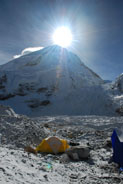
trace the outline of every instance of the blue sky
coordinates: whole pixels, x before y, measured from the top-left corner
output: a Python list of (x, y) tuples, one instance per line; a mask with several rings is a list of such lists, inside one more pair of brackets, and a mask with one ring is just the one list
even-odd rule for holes
[(119, 74), (123, 72), (123, 0), (0, 0), (0, 64), (5, 63), (12, 59), (14, 55), (20, 54), (25, 48), (32, 47), (44, 47), (53, 44), (51, 39), (53, 32), (58, 26), (67, 25), (72, 30), (73, 34), (75, 40), (72, 45), (69, 49), (78, 55), (84, 63), (98, 74), (104, 79), (114, 80)]

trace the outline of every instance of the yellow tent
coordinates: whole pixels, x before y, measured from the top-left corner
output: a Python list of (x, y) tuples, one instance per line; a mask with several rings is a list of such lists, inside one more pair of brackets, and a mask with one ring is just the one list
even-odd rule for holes
[(66, 140), (57, 138), (58, 137), (48, 137), (50, 138), (43, 139), (41, 143), (36, 147), (36, 152), (41, 152), (50, 153), (54, 153), (56, 154), (60, 152), (65, 152), (67, 148), (68, 150), (69, 146)]

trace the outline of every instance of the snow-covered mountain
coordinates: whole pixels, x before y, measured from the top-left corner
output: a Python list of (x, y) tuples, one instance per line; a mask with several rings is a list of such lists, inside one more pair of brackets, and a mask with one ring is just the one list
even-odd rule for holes
[(111, 87), (111, 92), (113, 95), (114, 101), (117, 105), (116, 112), (121, 115), (123, 116), (123, 73), (117, 77), (116, 80), (112, 83), (110, 89)]
[(115, 108), (112, 100), (106, 92), (102, 86), (104, 82), (99, 76), (90, 69), (74, 54), (65, 49), (55, 45), (54, 46), (50, 46), (38, 51), (27, 54), (11, 61), (6, 64), (0, 66), (0, 103), (5, 105), (9, 105), (16, 111), (14, 112), (32, 116), (51, 115), (111, 115), (115, 113)]
[(115, 81), (113, 82), (112, 89), (113, 89), (120, 93), (120, 94), (123, 93), (123, 72), (121, 75), (117, 77)]

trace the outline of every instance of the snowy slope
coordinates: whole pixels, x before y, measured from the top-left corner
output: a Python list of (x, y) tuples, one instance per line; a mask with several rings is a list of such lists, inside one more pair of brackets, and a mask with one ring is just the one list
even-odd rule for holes
[(77, 56), (69, 51), (58, 46), (54, 45), (55, 46), (50, 46), (43, 49), (23, 56), (19, 58), (15, 59), (4, 65), (0, 66), (0, 104), (10, 105), (17, 113), (25, 114), (33, 116), (50, 115), (93, 115), (110, 115), (114, 114), (115, 108), (113, 103), (109, 95), (107, 94), (102, 86), (103, 80), (83, 63), (81, 61)]
[(116, 112), (121, 115), (123, 116), (123, 73), (119, 75), (114, 82), (113, 82), (109, 85), (110, 87), (109, 86), (110, 92), (112, 95), (114, 101), (117, 105)]
[(118, 92), (120, 93), (118, 94), (123, 94), (123, 72), (121, 75), (117, 77), (115, 81), (114, 81), (112, 85), (112, 89), (113, 89)]

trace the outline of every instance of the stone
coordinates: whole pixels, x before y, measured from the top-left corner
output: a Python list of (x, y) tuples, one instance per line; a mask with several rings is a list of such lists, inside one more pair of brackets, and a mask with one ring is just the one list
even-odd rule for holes
[(104, 143), (104, 148), (112, 148), (111, 138), (107, 138)]
[(81, 160), (80, 159), (78, 155), (78, 153), (71, 153), (71, 156), (72, 160), (77, 161)]
[(69, 156), (65, 153), (61, 156), (60, 161), (62, 163), (66, 163), (70, 161), (70, 160)]
[(84, 159), (88, 159), (88, 158), (90, 155), (90, 149), (88, 147), (78, 146), (76, 147), (72, 147), (67, 150), (66, 153), (70, 158), (74, 160), (78, 160), (79, 158), (79, 160)]

